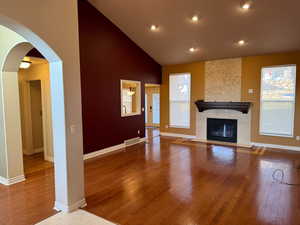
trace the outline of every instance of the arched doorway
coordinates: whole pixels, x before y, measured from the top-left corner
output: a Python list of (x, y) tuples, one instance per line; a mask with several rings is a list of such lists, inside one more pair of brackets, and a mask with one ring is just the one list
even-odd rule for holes
[(22, 163), (16, 164), (17, 161), (21, 162), (22, 158), (20, 128), (20, 121), (13, 118), (18, 118), (19, 108), (19, 104), (14, 91), (18, 84), (16, 78), (18, 69), (21, 61), (28, 51), (34, 47), (45, 56), (49, 63), (50, 69), (51, 97), (53, 140), (54, 157), (55, 167), (55, 209), (63, 211), (72, 211), (78, 208), (86, 205), (84, 195), (83, 160), (82, 145), (80, 148), (73, 146), (69, 139), (76, 135), (82, 138), (82, 134), (78, 132), (75, 125), (71, 125), (67, 126), (65, 106), (65, 93), (63, 71), (63, 63), (60, 57), (40, 38), (34, 33), (25, 27), (6, 17), (0, 15), (0, 25), (16, 33), (22, 37), (10, 46), (7, 46), (7, 51), (2, 54), (2, 62), (0, 62), (0, 89), (6, 89), (0, 92), (0, 131), (0, 141), (1, 147), (0, 154), (3, 155), (0, 167), (0, 173), (2, 169), (6, 178), (1, 174), (2, 183), (12, 184), (24, 180), (23, 167)]

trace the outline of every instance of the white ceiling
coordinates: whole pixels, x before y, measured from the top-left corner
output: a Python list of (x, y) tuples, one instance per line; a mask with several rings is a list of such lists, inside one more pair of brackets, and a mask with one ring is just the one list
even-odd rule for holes
[[(246, 11), (241, 10), (241, 0), (129, 0), (125, 1), (117, 0), (89, 0), (89, 2), (107, 17), (161, 65), (185, 63), (203, 60), (245, 56), (288, 51), (300, 50), (300, 0), (254, 0), (253, 6), (250, 10)], [(192, 24), (190, 19), (194, 14), (198, 14), (200, 19), (198, 24)], [(148, 29), (152, 23), (160, 27), (159, 32), (152, 32)], [(243, 39), (248, 43), (242, 47), (236, 45), (236, 42)], [(199, 51), (192, 53), (188, 52), (191, 47), (199, 48)]]

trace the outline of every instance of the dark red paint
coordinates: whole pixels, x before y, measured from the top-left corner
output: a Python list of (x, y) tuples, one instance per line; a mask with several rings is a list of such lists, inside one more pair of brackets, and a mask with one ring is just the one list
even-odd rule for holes
[(34, 48), (28, 52), (26, 56), (33, 57), (42, 58), (46, 59), (45, 58), (36, 48)]
[(122, 118), (120, 108), (120, 79), (137, 80), (142, 82), (142, 107), (144, 107), (144, 83), (153, 83), (157, 84), (161, 83), (161, 66), (156, 62), (132, 41), (117, 27), (89, 3), (86, 1), (78, 1), (79, 19), (80, 60), (81, 64), (82, 110), (83, 108), (83, 126), (84, 152), (88, 153), (108, 147), (120, 144), (125, 140), (138, 136), (138, 129), (141, 132), (140, 137), (145, 137), (145, 122), (144, 113), (141, 115)]

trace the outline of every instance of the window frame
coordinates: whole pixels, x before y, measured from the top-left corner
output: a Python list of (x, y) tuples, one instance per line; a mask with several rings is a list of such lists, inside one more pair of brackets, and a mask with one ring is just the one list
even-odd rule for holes
[[(126, 117), (140, 115), (142, 114), (141, 105), (141, 81), (130, 80), (126, 80), (122, 79), (120, 81), (120, 92), (121, 102), (120, 106), (121, 112), (121, 117)], [(127, 82), (128, 83), (133, 83), (137, 84), (137, 112), (130, 113), (124, 114), (123, 111), (123, 86), (122, 84)]]
[[(290, 138), (294, 138), (295, 134), (294, 132), (295, 122), (295, 117), (296, 103), (296, 99), (297, 89), (296, 91), (297, 85), (297, 65), (295, 64), (284, 64), (282, 65), (266, 66), (261, 68), (260, 87), (260, 99), (259, 104), (260, 102), (259, 111), (259, 117), (260, 115), (259, 122), (259, 135), (265, 136), (276, 137)], [(294, 93), (295, 95), (293, 99), (293, 103), (292, 120), (293, 118), (292, 125), (292, 134), (290, 135), (275, 133), (270, 133), (262, 132), (262, 104), (264, 101), (262, 100), (263, 90), (263, 69), (269, 68), (288, 67), (290, 66), (294, 66), (295, 68), (296, 73), (295, 76), (295, 81), (294, 88), (295, 92)]]
[[(182, 73), (170, 73), (168, 78), (169, 80), (169, 113), (169, 122), (168, 127), (171, 128), (186, 129), (190, 129), (191, 127), (191, 105), (192, 83), (192, 74), (189, 72), (184, 72)], [(171, 125), (171, 101), (172, 103), (170, 96), (171, 92), (170, 77), (173, 76), (178, 76), (180, 75), (188, 75), (190, 76), (190, 80), (189, 97), (189, 125), (187, 126), (183, 126)]]

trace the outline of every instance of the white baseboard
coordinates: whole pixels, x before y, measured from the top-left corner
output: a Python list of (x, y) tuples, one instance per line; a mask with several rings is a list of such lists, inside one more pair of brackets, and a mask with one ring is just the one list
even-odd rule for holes
[(85, 198), (71, 205), (66, 205), (59, 202), (55, 201), (55, 205), (54, 208), (56, 211), (60, 211), (69, 213), (74, 211), (80, 208), (82, 208), (86, 206), (87, 206), (87, 204)]
[(185, 138), (190, 139), (194, 139), (197, 137), (195, 136), (182, 134), (174, 133), (160, 132), (161, 137), (162, 136), (174, 137)]
[(123, 143), (118, 145), (117, 145), (106, 148), (99, 150), (97, 150), (97, 151), (86, 154), (84, 154), (84, 160), (90, 159), (101, 155), (106, 154), (111, 152), (116, 151), (120, 149), (125, 148), (125, 144)]
[(8, 182), (6, 178), (0, 176), (0, 184), (7, 185), (8, 185)]
[(50, 162), (54, 162), (54, 160), (53, 156), (45, 156), (45, 160)]
[(252, 142), (251, 144), (255, 146), (262, 147), (272, 148), (277, 149), (281, 149), (293, 151), (300, 151), (300, 147), (294, 146), (279, 145), (273, 144), (262, 143)]
[[(102, 155), (119, 150), (123, 148), (127, 147), (144, 142), (146, 141), (146, 138), (140, 138), (138, 142), (130, 145), (125, 145), (125, 143), (124, 143), (117, 145), (106, 148), (99, 150), (86, 154), (84, 154), (84, 160), (90, 159), (98, 156)], [(54, 158), (51, 156), (46, 156), (45, 159), (47, 161), (54, 162)]]
[(0, 183), (7, 186), (15, 184), (21, 182), (25, 181), (25, 176), (23, 175), (18, 176), (13, 178), (8, 178), (0, 177)]
[(117, 145), (102, 149), (91, 153), (85, 154), (84, 155), (84, 160), (90, 159), (98, 156), (106, 154), (112, 152), (117, 151), (123, 148), (127, 147), (144, 142), (146, 141), (146, 138), (141, 138), (138, 140), (140, 141), (131, 145), (127, 145), (126, 147), (125, 143), (124, 143)]

